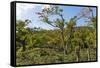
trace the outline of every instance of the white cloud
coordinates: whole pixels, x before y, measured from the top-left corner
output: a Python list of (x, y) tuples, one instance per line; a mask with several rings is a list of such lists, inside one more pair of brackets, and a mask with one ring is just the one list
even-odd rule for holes
[(25, 15), (25, 13), (26, 15), (28, 11), (29, 13), (29, 10), (33, 9), (37, 6), (39, 6), (39, 4), (33, 4), (21, 3), (17, 3), (16, 6), (16, 11), (17, 17), (21, 17)]
[(51, 6), (49, 5), (43, 5), (42, 8), (43, 9), (51, 8)]
[(36, 4), (24, 3), (17, 3), (16, 6), (16, 14), (18, 19), (21, 18), (25, 18), (25, 15), (27, 18), (27, 12), (28, 14), (30, 10), (36, 8), (38, 6), (42, 8), (40, 9), (45, 9), (43, 8), (47, 9), (45, 8), (51, 8), (53, 6), (44, 4), (40, 5), (42, 4)]

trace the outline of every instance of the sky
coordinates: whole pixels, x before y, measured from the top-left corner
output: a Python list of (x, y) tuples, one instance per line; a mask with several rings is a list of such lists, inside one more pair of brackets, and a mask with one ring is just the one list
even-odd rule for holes
[[(34, 27), (39, 27), (45, 29), (49, 29), (47, 30), (51, 29), (53, 29), (55, 28), (50, 25), (46, 23), (43, 23), (40, 19), (38, 15), (35, 13), (40, 12), (41, 12), (43, 8), (48, 7), (50, 8), (50, 6), (43, 4), (39, 4), (25, 3), (17, 3), (16, 6), (16, 14), (17, 18), (16, 16), (17, 20), (23, 20), (27, 19), (31, 20), (32, 23), (31, 23), (27, 26), (31, 28)], [(81, 10), (85, 7), (73, 6), (66, 6), (60, 5), (59, 7), (64, 10), (63, 11), (62, 13), (65, 20), (66, 21), (68, 22), (70, 19), (71, 18), (75, 16), (76, 14), (77, 16), (80, 11)], [(86, 24), (87, 24), (84, 19), (84, 18), (81, 19), (77, 21), (77, 26), (82, 26)], [(95, 16), (96, 14), (96, 8), (94, 7), (92, 7), (94, 14)], [(57, 17), (55, 16), (51, 17), (53, 18)]]

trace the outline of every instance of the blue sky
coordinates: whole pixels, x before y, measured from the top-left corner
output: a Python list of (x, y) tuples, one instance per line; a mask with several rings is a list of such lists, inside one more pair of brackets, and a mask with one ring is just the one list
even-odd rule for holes
[[(17, 20), (20, 20), (18, 19), (23, 20), (28, 19), (32, 21), (32, 23), (27, 26), (30, 27), (40, 27), (44, 29), (53, 29), (55, 28), (51, 26), (45, 23), (44, 23), (41, 21), (40, 20), (38, 17), (39, 16), (35, 13), (42, 11), (42, 9), (45, 5), (40, 4), (36, 4), (22, 3), (17, 3), (16, 7), (17, 5), (16, 10)], [(63, 9), (63, 13), (64, 19), (68, 22), (70, 19), (71, 18), (78, 14), (82, 8), (83, 8), (85, 7), (71, 6), (61, 6), (59, 7)], [(83, 20), (85, 19), (81, 19), (77, 21), (77, 26), (83, 26), (84, 24), (88, 24)], [(92, 8), (94, 13), (95, 16), (96, 14), (96, 8)], [(52, 17), (55, 18), (55, 17), (56, 16)]]

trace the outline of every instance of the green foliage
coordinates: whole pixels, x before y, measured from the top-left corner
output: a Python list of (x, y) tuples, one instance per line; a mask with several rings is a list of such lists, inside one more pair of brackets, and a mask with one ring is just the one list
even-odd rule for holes
[[(21, 21), (23, 20), (17, 20), (16, 23), (16, 61), (17, 65), (25, 65), (38, 64), (42, 64), (59, 63), (75, 62), (84, 61), (95, 61), (96, 59), (96, 18), (94, 17), (89, 20), (91, 20), (90, 24), (91, 25), (87, 24), (89, 26), (76, 26), (77, 22), (77, 16), (72, 17), (66, 24), (65, 19), (64, 20), (62, 13), (64, 11), (57, 6), (52, 6), (50, 10), (50, 8), (46, 9), (43, 10), (43, 13), (40, 14), (40, 17), (42, 14), (42, 21), (52, 26), (57, 28), (58, 29), (48, 30), (35, 27), (32, 28), (28, 27), (29, 23), (31, 23), (31, 21), (29, 20)], [(58, 18), (54, 20), (53, 21), (49, 20), (49, 16), (53, 16), (51, 15), (57, 15), (61, 18)], [(92, 28), (91, 26), (92, 24)]]

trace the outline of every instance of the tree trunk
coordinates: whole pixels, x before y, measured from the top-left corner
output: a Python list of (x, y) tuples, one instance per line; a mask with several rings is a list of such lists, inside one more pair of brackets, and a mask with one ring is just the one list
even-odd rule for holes
[(90, 61), (90, 48), (87, 48), (87, 51), (88, 61)]
[(75, 50), (76, 56), (76, 61), (79, 62), (80, 60), (80, 45), (78, 49), (77, 47)]
[(25, 38), (22, 42), (23, 47), (23, 51), (27, 50), (26, 49), (25, 42)]
[(66, 52), (64, 51), (66, 51), (65, 48), (64, 37), (64, 29), (61, 29), (61, 33), (62, 41), (63, 51), (64, 49), (63, 56), (63, 60), (64, 62)]
[(68, 43), (67, 41), (65, 48), (66, 46), (66, 55), (68, 53), (67, 49), (68, 51)]

